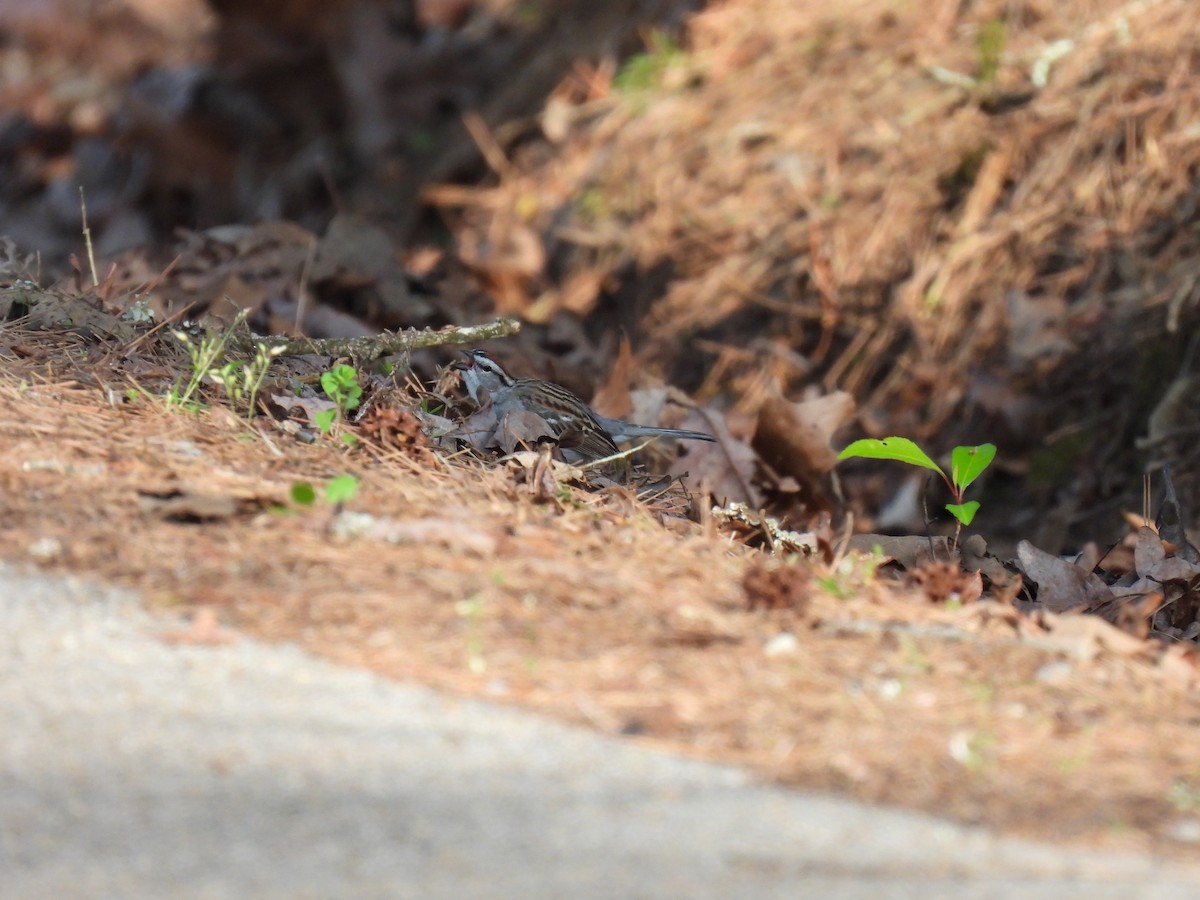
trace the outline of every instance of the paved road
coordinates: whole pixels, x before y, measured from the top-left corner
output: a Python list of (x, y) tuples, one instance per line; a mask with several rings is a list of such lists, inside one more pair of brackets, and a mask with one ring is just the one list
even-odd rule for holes
[(921, 816), (757, 785), (739, 770), (681, 760), (484, 703), (458, 701), (313, 659), (293, 648), (265, 646), (245, 639), (224, 647), (173, 647), (155, 636), (166, 628), (128, 596), (69, 580), (27, 576), (0, 565), (0, 898), (122, 897), (452, 898), (1065, 897), (1195, 897), (1200, 871), (1163, 866), (1150, 859), (1068, 852), (1002, 839)]

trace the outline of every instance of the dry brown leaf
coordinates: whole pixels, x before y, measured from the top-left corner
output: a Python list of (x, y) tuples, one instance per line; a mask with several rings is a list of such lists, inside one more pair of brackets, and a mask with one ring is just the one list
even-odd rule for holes
[(293, 395), (281, 394), (272, 394), (270, 399), (284, 409), (290, 411), (298, 408), (303, 412), (306, 419), (310, 423), (314, 422), (317, 414), (337, 408), (337, 404), (330, 400), (316, 397), (297, 397)]
[(719, 504), (744, 503), (755, 510), (763, 506), (762, 494), (753, 482), (758, 456), (749, 445), (736, 439), (731, 435), (720, 417), (713, 417), (707, 430), (718, 438), (718, 443), (690, 441), (681, 442), (682, 454), (670, 465), (669, 474), (680, 477), (687, 476), (689, 481), (707, 491)]
[(1161, 540), (1156, 532), (1147, 526), (1143, 525), (1137, 529), (1134, 556), (1135, 571), (1143, 576), (1147, 575), (1160, 563), (1166, 558), (1166, 552)]
[(1093, 573), (1084, 571), (1076, 566), (1037, 548), (1027, 541), (1023, 540), (1018, 543), (1018, 555), (1028, 582), (1036, 583), (1038, 587), (1037, 602), (1051, 612), (1059, 613), (1089, 607), (1095, 607), (1113, 600), (1112, 591)]
[(824, 477), (836, 466), (837, 454), (833, 447), (833, 435), (848, 419), (854, 408), (853, 397), (841, 391), (794, 404), (777, 394), (766, 399), (759, 411), (753, 443), (755, 449), (777, 474), (793, 478), (801, 487), (802, 496), (810, 506), (825, 509), (832, 508), (832, 502), (824, 483)]
[(519, 448), (536, 446), (543, 438), (556, 438), (556, 434), (547, 421), (530, 410), (520, 409), (506, 413), (501, 420), (496, 431), (496, 436), (505, 454), (510, 454)]
[[(441, 419), (432, 423), (435, 427), (431, 433), (441, 433), (442, 437), (437, 442), (446, 449), (453, 449), (454, 441), (463, 440), (472, 448), (482, 453), (498, 446), (497, 435), (498, 424), (494, 408), (489, 404), (478, 409), (456, 426), (449, 429), (438, 429), (436, 425), (449, 420)], [(431, 424), (429, 414), (421, 414), (422, 420), (426, 422), (427, 430)]]
[[(630, 343), (627, 336), (622, 335), (618, 345), (618, 353), (610, 368), (608, 376), (594, 395), (592, 407), (606, 417), (625, 419), (630, 416), (632, 408), (630, 389), (634, 361)], [(652, 424), (637, 419), (640, 424)]]
[(1200, 565), (1195, 564), (1176, 556), (1170, 556), (1159, 560), (1144, 571), (1139, 567), (1137, 571), (1156, 585), (1173, 582), (1183, 585), (1191, 585), (1200, 580)]

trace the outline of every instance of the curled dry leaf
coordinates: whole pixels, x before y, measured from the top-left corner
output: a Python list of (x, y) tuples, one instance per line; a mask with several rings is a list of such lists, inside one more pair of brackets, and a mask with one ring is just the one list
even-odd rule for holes
[[(489, 405), (477, 410), (457, 425), (453, 424), (447, 419), (422, 414), (422, 419), (426, 421), (427, 432), (445, 449), (453, 449), (454, 442), (461, 441), (482, 454), (497, 446), (496, 433), (498, 424), (494, 409)], [(443, 423), (450, 426), (443, 431), (439, 426)]]
[(270, 399), (289, 413), (293, 410), (298, 409), (302, 412), (307, 422), (313, 423), (317, 414), (338, 408), (335, 402), (327, 399), (315, 397), (301, 397), (285, 394), (272, 394)]
[(825, 477), (837, 464), (837, 452), (833, 448), (832, 440), (835, 432), (847, 421), (854, 409), (853, 397), (844, 392), (836, 392), (794, 404), (777, 394), (767, 399), (759, 410), (753, 445), (764, 461), (779, 475), (792, 477), (800, 486), (802, 495), (811, 507), (830, 509), (833, 504), (825, 485)]
[(1179, 640), (1191, 640), (1200, 629), (1200, 566), (1177, 555), (1168, 555), (1162, 539), (1153, 529), (1143, 526), (1137, 530), (1134, 551), (1135, 580), (1130, 583), (1121, 583), (1110, 587), (1114, 599), (1087, 607), (1086, 611), (1099, 616), (1131, 634), (1144, 637), (1151, 629)]
[(1094, 573), (1083, 570), (1073, 564), (1040, 550), (1027, 541), (1023, 539), (1018, 545), (1018, 556), (1028, 582), (1032, 582), (1038, 585), (1037, 601), (1044, 609), (1055, 613), (1096, 607), (1113, 600), (1113, 592)]
[(476, 450), (482, 453), (498, 449), (507, 456), (519, 450), (536, 447), (540, 440), (556, 437), (553, 430), (543, 418), (528, 410), (515, 410), (507, 413), (498, 421), (494, 407), (487, 405), (475, 411), (456, 427), (445, 433), (446, 440), (462, 440)]
[(498, 424), (495, 435), (504, 454), (510, 454), (520, 448), (534, 447), (543, 439), (556, 437), (555, 433), (547, 421), (532, 411), (521, 409), (506, 413)]

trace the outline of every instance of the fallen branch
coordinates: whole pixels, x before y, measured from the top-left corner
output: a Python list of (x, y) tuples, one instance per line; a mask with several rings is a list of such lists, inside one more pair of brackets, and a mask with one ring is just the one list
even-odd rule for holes
[(512, 319), (498, 319), (485, 324), (470, 326), (450, 326), (437, 330), (425, 329), (420, 331), (412, 329), (353, 338), (322, 339), (269, 336), (262, 337), (243, 332), (230, 339), (229, 346), (232, 353), (253, 355), (257, 347), (264, 346), (275, 355), (296, 356), (310, 354), (334, 357), (349, 357), (363, 364), (388, 355), (439, 346), (461, 346), (513, 335), (519, 332), (521, 323)]

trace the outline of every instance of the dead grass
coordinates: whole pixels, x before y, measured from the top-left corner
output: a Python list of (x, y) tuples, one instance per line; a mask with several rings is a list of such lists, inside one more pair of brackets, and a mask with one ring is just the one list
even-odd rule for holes
[[(1097, 528), (1088, 504), (1131, 470), (1132, 438), (1179, 359), (1161, 346), (1195, 321), (1195, 201), (1200, 50), (1189, 0), (897, 4), (727, 0), (693, 17), (680, 49), (660, 49), (656, 79), (643, 88), (621, 87), (610, 61), (582, 61), (545, 106), (543, 142), (513, 148), (472, 120), (496, 174), (490, 187), (439, 186), (426, 194), (444, 210), (471, 278), (502, 309), (546, 325), (578, 357), (595, 356), (576, 317), (597, 333), (628, 327), (646, 369), (674, 369), (672, 381), (730, 399), (731, 415), (751, 421), (773, 389), (815, 382), (855, 394), (864, 431), (892, 431), (937, 444), (997, 440), (1015, 473), (1038, 470), (1021, 449), (1049, 445), (1062, 475), (1044, 480), (1075, 521)], [(154, 402), (123, 403), (124, 375), (171, 380), (176, 359), (89, 357), (86, 341), (23, 334), (0, 382), (0, 536), (11, 557), (131, 585), (162, 611), (192, 613), (196, 627), (164, 640), (227, 640), (224, 627), (463, 695), (489, 697), (694, 755), (748, 765), (768, 778), (931, 811), (1049, 839), (1188, 853), (1200, 803), (1194, 670), (1179, 677), (1086, 637), (1047, 643), (1036, 627), (986, 603), (955, 611), (869, 579), (861, 564), (763, 569), (761, 557), (714, 530), (669, 521), (622, 490), (565, 489), (559, 502), (538, 502), (509, 471), (449, 460), (415, 448), (308, 446), (221, 413), (173, 414)], [(196, 268), (171, 277), (200, 279), (207, 298), (228, 296), (233, 274), (265, 295), (285, 295), (311, 247), (306, 233), (280, 251), (197, 240)], [(287, 501), (292, 483), (350, 473), (361, 481), (354, 523), (328, 506), (297, 510)], [(999, 21), (1005, 34), (994, 77), (981, 81), (980, 36)], [(1072, 41), (1040, 87), (1031, 74), (1062, 39)], [(460, 278), (458, 299), (438, 299), (446, 320), (472, 308)], [(98, 372), (118, 380), (115, 397), (80, 381)], [(168, 494), (182, 518), (163, 516)]]
[[(165, 640), (229, 639), (214, 621), (267, 640), (292, 641), (330, 658), (461, 694), (487, 697), (692, 755), (748, 765), (768, 778), (931, 811), (1037, 836), (1130, 847), (1170, 849), (1172, 830), (1195, 814), (1185, 800), (1200, 788), (1200, 773), (1188, 750), (1198, 735), (1192, 694), (1133, 660), (1104, 653), (1089, 663), (1024, 642), (1009, 620), (980, 606), (954, 611), (871, 581), (869, 567), (848, 559), (836, 570), (800, 563), (751, 578), (751, 592), (775, 591), (772, 608), (752, 610), (743, 581), (763, 557), (699, 527), (669, 530), (624, 491), (571, 492), (563, 506), (532, 501), (506, 469), (448, 462), (425, 451), (340, 450), (331, 441), (308, 447), (277, 433), (257, 433), (226, 413), (177, 414), (147, 402), (110, 404), (98, 389), (29, 378), (0, 384), (0, 538), (11, 556), (128, 585), (146, 594), (156, 609), (199, 616), (194, 635), (171, 631)], [(294, 480), (323, 481), (347, 471), (362, 480), (352, 511), (386, 524), (378, 536), (340, 537), (336, 511), (327, 507), (281, 512)], [(207, 521), (166, 521), (143, 497), (168, 492), (235, 498), (237, 512)]]
[[(672, 380), (704, 398), (720, 394), (741, 411), (754, 413), (777, 383), (797, 389), (813, 381), (854, 395), (867, 434), (904, 434), (941, 448), (995, 439), (1016, 467), (1054, 465), (1078, 475), (1079, 511), (1071, 513), (1078, 541), (1094, 537), (1095, 504), (1120, 496), (1134, 503), (1142, 461), (1132, 446), (1145, 429), (1145, 413), (1184, 364), (1183, 346), (1196, 315), (1194, 174), (1200, 166), (1200, 89), (1191, 74), (1200, 63), (1193, 5), (1186, 0), (904, 4), (873, 0), (833, 5), (776, 0), (728, 0), (693, 16), (677, 51), (655, 50), (663, 74), (639, 91), (598, 71), (567, 80), (545, 114), (578, 124), (560, 132), (555, 150), (498, 173), (496, 185), (457, 206), (450, 219), (467, 244), (514, 222), (545, 263), (505, 290), (504, 304), (543, 322), (561, 308), (615, 322), (635, 334), (640, 365), (669, 369)], [(993, 76), (981, 43), (999, 37)]]

